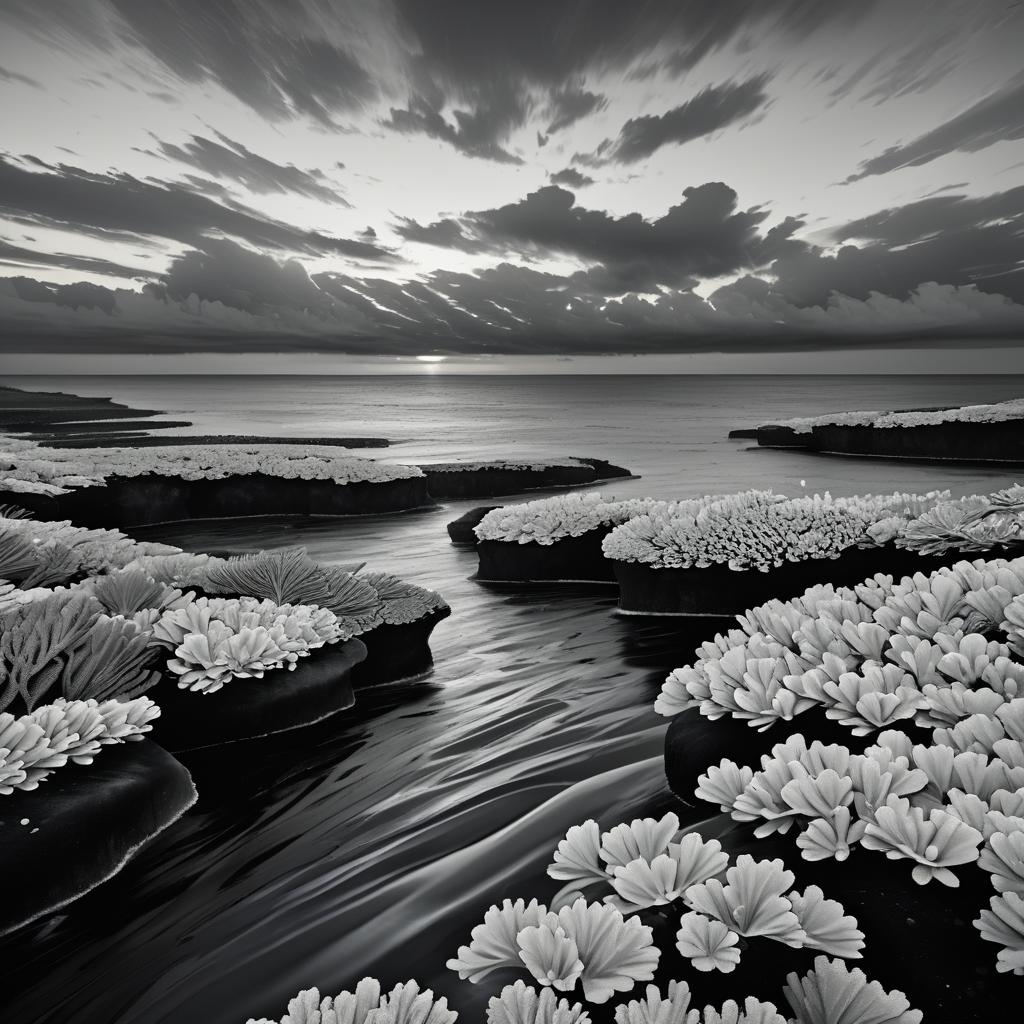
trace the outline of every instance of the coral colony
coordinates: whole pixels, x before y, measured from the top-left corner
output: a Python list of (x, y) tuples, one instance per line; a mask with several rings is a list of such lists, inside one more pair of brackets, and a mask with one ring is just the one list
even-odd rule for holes
[[(1024, 487), (953, 500), (948, 493), (786, 498), (765, 490), (679, 501), (605, 500), (597, 493), (564, 495), (497, 508), (475, 528), (479, 540), (547, 548), (597, 531), (606, 557), (665, 570), (725, 565), (740, 579), (811, 559), (836, 559), (846, 548), (896, 548), (950, 559), (947, 567), (898, 579), (881, 572), (849, 588), (818, 584), (792, 600), (773, 599), (740, 615), (737, 627), (702, 644), (694, 662), (670, 673), (654, 708), (668, 718), (697, 714), (711, 731), (730, 718), (779, 740), (753, 764), (727, 756), (702, 768), (692, 793), (762, 838), (792, 837), (803, 862), (846, 864), (857, 847), (903, 863), (917, 886), (959, 887), (963, 871), (987, 873), (994, 893), (976, 911), (977, 940), (994, 944), (996, 972), (1024, 974), (1024, 558), (957, 559), (959, 554), (1013, 547), (1024, 528)], [(204, 696), (224, 691), (245, 702), (248, 687), (273, 685), (326, 648), (371, 636), (377, 626), (416, 622), (445, 605), (438, 595), (386, 574), (319, 564), (300, 548), (226, 558), (133, 540), (121, 532), (38, 520), (9, 507), (0, 518), (0, 794), (28, 793), (43, 802), (52, 773), (73, 773), (115, 745), (160, 739), (160, 696), (168, 686), (193, 694), (201, 714)], [(922, 1019), (901, 991), (888, 991), (848, 964), (872, 942), (843, 904), (775, 858), (735, 855), (670, 813), (601, 829), (593, 819), (572, 827), (554, 850), (548, 874), (563, 886), (546, 904), (524, 897), (491, 906), (447, 963), (463, 982), (486, 986), (493, 972), (522, 974), (495, 991), (486, 1008), (488, 1024), (580, 1024), (609, 1004), (617, 1024), (914, 1024)], [(8, 481), (48, 488), (102, 486), (105, 473), (177, 472), (192, 479), (227, 472), (245, 453), (67, 452), (61, 458), (18, 447), (8, 454)], [(409, 980), (387, 992), (367, 977), (351, 991), (328, 997), (308, 988), (289, 1002), (281, 1024), (450, 1024), (458, 1017), (443, 998)], [(820, 953), (806, 973), (789, 972), (778, 1004), (739, 994), (718, 1008), (693, 1006), (687, 972), (728, 974), (773, 944)], [(304, 453), (260, 462), (262, 472), (373, 480), (412, 471), (352, 459), (341, 464)], [(817, 739), (826, 724), (846, 731), (847, 743)]]

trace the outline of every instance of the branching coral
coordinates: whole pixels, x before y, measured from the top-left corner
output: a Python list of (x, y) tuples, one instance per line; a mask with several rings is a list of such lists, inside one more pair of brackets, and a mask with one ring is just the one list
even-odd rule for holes
[(0, 709), (8, 708), (16, 701), (29, 711), (58, 693), (66, 697), (103, 699), (135, 696), (152, 686), (160, 676), (152, 667), (153, 653), (148, 647), (148, 636), (132, 621), (106, 617), (97, 601), (83, 594), (59, 590), (41, 599), (19, 604), (4, 614), (0, 623)]

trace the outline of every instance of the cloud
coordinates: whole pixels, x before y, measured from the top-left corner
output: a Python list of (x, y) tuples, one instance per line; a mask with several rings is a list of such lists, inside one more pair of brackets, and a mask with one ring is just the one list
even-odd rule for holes
[(788, 251), (771, 266), (780, 293), (799, 306), (824, 303), (833, 292), (864, 300), (874, 291), (904, 300), (921, 282), (932, 281), (956, 286), (975, 285), (982, 291), (1002, 294), (1024, 303), (1024, 186), (977, 199), (958, 195), (932, 197), (853, 220), (833, 230), (832, 235), (839, 242), (857, 241), (829, 253), (806, 246)]
[[(392, 110), (389, 127), (406, 132), (417, 131), (445, 141), (469, 155), (511, 163), (519, 160), (504, 144), (534, 109), (545, 112), (547, 135), (600, 108), (601, 98), (577, 85), (590, 74), (629, 71), (636, 63), (657, 64), (677, 75), (687, 71), (707, 55), (752, 32), (763, 31), (802, 39), (829, 21), (855, 21), (871, 10), (872, 2), (855, 5), (820, 4), (794, 0), (768, 4), (754, 0), (735, 0), (717, 5), (676, 0), (647, 0), (640, 11), (621, 0), (590, 0), (586, 3), (552, 3), (547, 0), (522, 0), (514, 4), (468, 4), (460, 0), (394, 0), (401, 31), (413, 41), (414, 57), (407, 68), (412, 84), (409, 104)], [(443, 115), (446, 110), (456, 111), (454, 125)]]
[(886, 149), (883, 153), (862, 163), (857, 173), (847, 178), (847, 183), (910, 166), (921, 166), (956, 151), (975, 152), (1000, 142), (1024, 138), (1024, 75), (1018, 75), (999, 89), (972, 105), (950, 120), (904, 144)]
[(257, 246), (312, 255), (333, 254), (359, 260), (382, 260), (392, 256), (387, 250), (368, 242), (339, 238), (301, 229), (264, 216), (241, 205), (224, 205), (177, 184), (141, 180), (125, 173), (95, 174), (64, 164), (54, 166), (32, 161), (44, 171), (28, 171), (0, 156), (0, 213), (27, 223), (70, 229), (103, 237), (134, 238), (138, 236), (154, 236), (196, 246), (209, 235), (226, 235), (243, 239)]
[(39, 81), (23, 74), (0, 67), (0, 82), (13, 83), (18, 83), (31, 86), (35, 88), (43, 89), (44, 87)]
[(486, 248), (485, 244), (466, 235), (458, 221), (452, 218), (446, 218), (424, 225), (410, 218), (400, 218), (394, 226), (395, 231), (406, 240), (439, 247), (454, 249), (472, 253)]
[(472, 242), (496, 252), (514, 251), (545, 255), (567, 255), (602, 268), (597, 275), (608, 294), (654, 290), (661, 285), (677, 286), (695, 277), (713, 277), (764, 265), (784, 251), (787, 241), (801, 223), (793, 219), (762, 235), (760, 228), (768, 214), (760, 209), (738, 210), (736, 193), (722, 182), (712, 182), (683, 190), (683, 200), (656, 220), (647, 220), (635, 213), (620, 217), (576, 205), (574, 193), (553, 185), (541, 188), (524, 199), (496, 209), (467, 213), (455, 223), (448, 221), (416, 228), (431, 235), (433, 244), (446, 244), (467, 251)]
[(255, 194), (295, 194), (330, 204), (351, 205), (334, 186), (330, 185), (324, 172), (318, 169), (304, 170), (292, 164), (280, 164), (256, 153), (216, 131), (217, 141), (194, 135), (181, 146), (165, 142), (159, 142), (159, 150), (164, 156), (188, 165), (214, 177), (236, 181)]
[(759, 75), (743, 81), (707, 87), (691, 99), (661, 115), (647, 115), (631, 119), (624, 124), (617, 139), (604, 142), (595, 155), (596, 162), (634, 163), (651, 155), (664, 145), (685, 143), (717, 132), (756, 113), (766, 105), (768, 98), (765, 88), (771, 76)]
[(127, 266), (96, 257), (79, 256), (57, 252), (41, 252), (24, 248), (0, 239), (0, 264), (22, 267), (53, 267), (75, 271), (123, 278), (144, 277), (151, 276), (150, 272)]
[(499, 163), (522, 164), (523, 160), (500, 145), (498, 140), (505, 137), (512, 128), (523, 121), (529, 105), (526, 98), (514, 92), (495, 90), (489, 100), (479, 102), (472, 110), (454, 109), (451, 115), (455, 123), (447, 119), (442, 112), (440, 95), (431, 96), (421, 94), (410, 97), (407, 108), (391, 107), (389, 119), (383, 122), (384, 126), (402, 134), (419, 133), (446, 142), (467, 156), (492, 160)]
[(546, 114), (551, 119), (545, 131), (545, 135), (549, 136), (568, 127), (590, 114), (603, 109), (607, 106), (607, 99), (603, 96), (572, 85), (556, 90), (551, 93)]
[(552, 184), (559, 185), (564, 185), (577, 189), (585, 187), (594, 183), (595, 179), (584, 174), (575, 168), (568, 167), (550, 175), (550, 180)]
[[(272, 121), (304, 115), (332, 128), (336, 112), (351, 110), (377, 95), (377, 87), (351, 46), (359, 38), (352, 5), (341, 5), (331, 13), (315, 2), (251, 3), (244, 0), (171, 0), (139, 4), (133, 0), (111, 0), (98, 6), (101, 20), (108, 7), (123, 22), (120, 33), (110, 33), (111, 46), (118, 36), (143, 49), (185, 81), (215, 83)], [(52, 12), (39, 10), (38, 19), (53, 18)]]

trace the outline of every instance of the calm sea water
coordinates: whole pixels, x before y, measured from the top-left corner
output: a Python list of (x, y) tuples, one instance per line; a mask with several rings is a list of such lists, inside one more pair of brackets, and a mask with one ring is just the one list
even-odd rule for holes
[[(521, 895), (548, 898), (558, 886), (543, 876), (551, 851), (569, 826), (593, 815), (605, 825), (672, 805), (660, 769), (664, 724), (650, 708), (665, 673), (688, 660), (715, 623), (643, 622), (614, 616), (614, 592), (600, 587), (485, 588), (471, 580), (476, 556), (449, 544), (444, 525), (471, 504), (456, 503), (427, 512), (346, 520), (254, 520), (151, 528), (145, 535), (194, 548), (305, 544), (322, 561), (364, 560), (442, 591), (454, 612), (434, 633), (435, 671), (426, 680), (364, 692), (356, 709), (330, 722), (277, 739), (188, 757), (201, 793), (200, 803), (110, 882), (61, 913), (0, 943), (7, 1019), (22, 1024), (242, 1024), (249, 1015), (280, 1017), (290, 994), (310, 984), (335, 993), (371, 973), (389, 985), (412, 976), (446, 994), (467, 1023), (483, 1019), (486, 1000), (503, 982), (470, 987), (443, 967), (491, 902)], [(727, 429), (791, 415), (843, 409), (942, 405), (1024, 396), (1024, 378), (353, 378), (11, 378), (16, 385), (105, 396), (194, 420), (198, 432), (385, 435), (397, 442), (381, 456), (408, 461), (515, 454), (601, 456), (643, 475), (614, 487), (614, 493), (676, 496), (768, 485), (788, 494), (946, 487), (965, 492), (1004, 486), (1014, 478), (1003, 472), (758, 450), (726, 438)], [(761, 979), (748, 991), (778, 1001), (782, 977)], [(714, 998), (699, 977), (693, 983), (698, 1001)], [(882, 983), (901, 986), (898, 963)]]

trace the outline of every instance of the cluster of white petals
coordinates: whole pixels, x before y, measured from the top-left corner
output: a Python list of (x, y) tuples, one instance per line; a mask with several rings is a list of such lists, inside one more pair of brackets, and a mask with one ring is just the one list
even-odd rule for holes
[(575, 537), (621, 524), (664, 503), (645, 498), (621, 500), (605, 499), (599, 491), (580, 494), (561, 495), (501, 507), (488, 512), (474, 530), (479, 540), (525, 544), (532, 542), (547, 546), (566, 538)]
[(973, 495), (959, 499), (942, 501), (907, 523), (896, 540), (896, 545), (925, 554), (943, 553), (950, 550), (961, 552), (988, 551), (1002, 547), (1018, 546), (1024, 542), (1024, 486), (1014, 485), (1001, 491), (986, 495)]
[(168, 557), (180, 554), (181, 548), (153, 542), (139, 542), (114, 529), (92, 529), (73, 525), (70, 521), (37, 521), (33, 519), (0, 516), (0, 531), (18, 536), (38, 546), (60, 546), (69, 550), (74, 557), (75, 567), (83, 572), (98, 573), (125, 567), (135, 559), (151, 557)]
[(128, 478), (150, 475), (192, 480), (210, 480), (256, 473), (284, 479), (324, 480), (339, 484), (363, 482), (381, 483), (424, 475), (416, 466), (380, 462), (354, 455), (346, 448), (315, 445), (289, 444), (212, 445), (188, 444), (135, 448), (130, 447), (49, 449), (0, 436), (0, 490), (25, 490), (31, 484), (41, 493), (60, 494), (80, 487), (103, 486), (109, 477)]
[(262, 678), (267, 671), (284, 667), (293, 670), (300, 658), (321, 647), (348, 638), (336, 615), (329, 610), (309, 605), (278, 605), (271, 601), (252, 598), (212, 598), (202, 597), (178, 608), (167, 609), (152, 626), (152, 640), (173, 650), (175, 656), (168, 661), (168, 668), (177, 675), (179, 688), (212, 694), (233, 678)]
[(934, 410), (916, 410), (903, 412), (883, 411), (855, 411), (811, 417), (797, 417), (776, 422), (770, 425), (788, 427), (798, 432), (806, 432), (817, 426), (868, 426), (885, 429), (937, 425), (948, 423), (994, 423), (1024, 418), (1024, 399), (1014, 399), (998, 403), (981, 404)]
[(652, 980), (661, 952), (654, 944), (651, 930), (635, 917), (625, 918), (612, 905), (588, 902), (582, 897), (554, 912), (534, 900), (529, 903), (505, 900), (502, 907), (492, 906), (485, 915), (484, 922), (472, 929), (470, 945), (460, 947), (457, 955), (446, 964), (463, 979), (477, 982), (498, 968), (524, 966), (539, 984), (569, 993), (579, 985), (587, 1002), (606, 1003), (615, 992), (629, 991), (637, 981)]
[(690, 910), (681, 917), (676, 947), (698, 970), (731, 972), (740, 959), (739, 938), (762, 936), (795, 946), (812, 948), (842, 956), (858, 956), (864, 940), (853, 918), (844, 916), (843, 907), (812, 886), (802, 894), (792, 890), (794, 878), (779, 861), (758, 861), (742, 855), (732, 867), (718, 840), (704, 840), (696, 831), (680, 832), (678, 817), (670, 811), (660, 819), (637, 819), (602, 832), (594, 819), (572, 827), (558, 846), (547, 874), (566, 883), (554, 902), (579, 896), (583, 890), (593, 887), (613, 890), (603, 901), (628, 915), (679, 901)]
[(458, 1017), (457, 1013), (449, 1009), (445, 997), (436, 998), (430, 989), (421, 990), (416, 980), (397, 984), (389, 993), (383, 994), (378, 979), (364, 977), (356, 987), (355, 992), (344, 991), (335, 996), (321, 996), (319, 989), (313, 988), (301, 991), (289, 1001), (285, 1015), (278, 1021), (262, 1018), (258, 1020), (250, 1018), (247, 1024), (454, 1024)]
[(613, 529), (602, 543), (605, 556), (614, 560), (638, 563), (661, 569), (724, 566), (740, 571), (755, 569), (764, 573), (787, 562), (837, 558), (846, 548), (880, 546), (899, 536), (904, 526), (943, 499), (948, 493), (869, 495), (833, 498), (829, 493), (790, 498), (764, 491), (750, 491), (737, 494), (672, 503), (644, 512)]
[(8, 795), (17, 790), (34, 790), (52, 772), (70, 763), (90, 764), (103, 746), (141, 739), (151, 728), (151, 723), (161, 712), (149, 698), (138, 697), (127, 701), (68, 700), (61, 698), (19, 717), (6, 712), (0, 713), (0, 794)]
[[(670, 674), (655, 707), (665, 715), (695, 708), (712, 720), (729, 715), (762, 729), (816, 709), (860, 736), (874, 734), (875, 742), (861, 753), (794, 734), (774, 746), (755, 768), (724, 759), (699, 777), (696, 795), (741, 821), (753, 823), (757, 837), (796, 830), (798, 846), (805, 860), (846, 859), (857, 845), (910, 863), (915, 882), (960, 885), (955, 869), (975, 864), (990, 875), (996, 894), (977, 923), (983, 937), (1002, 944), (998, 969), (1024, 974), (1024, 931), (1013, 931), (1020, 899), (1024, 897), (1024, 558), (967, 561), (898, 581), (880, 574), (852, 588), (814, 587), (790, 602), (771, 601), (738, 617), (739, 627), (699, 647), (697, 662)], [(812, 713), (806, 731), (813, 735)]]

